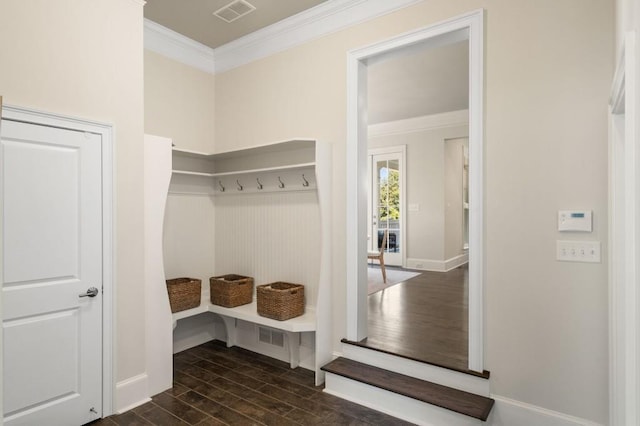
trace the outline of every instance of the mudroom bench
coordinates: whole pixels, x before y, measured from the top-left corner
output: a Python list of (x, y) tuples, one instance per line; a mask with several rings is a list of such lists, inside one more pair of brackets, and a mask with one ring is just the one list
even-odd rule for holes
[(253, 323), (282, 331), (287, 337), (288, 342), (290, 365), (292, 369), (298, 367), (300, 359), (300, 338), (299, 333), (304, 332), (312, 332), (316, 331), (316, 321), (315, 310), (307, 305), (305, 308), (305, 313), (297, 317), (282, 321), (275, 320), (258, 315), (257, 310), (257, 303), (255, 300), (251, 303), (232, 308), (228, 308), (210, 303), (203, 303), (198, 307), (191, 309), (174, 313), (173, 316), (173, 328), (176, 328), (178, 320), (206, 312), (211, 312), (219, 315), (223, 322), (227, 333), (227, 347), (235, 346), (237, 341), (237, 320), (240, 320)]

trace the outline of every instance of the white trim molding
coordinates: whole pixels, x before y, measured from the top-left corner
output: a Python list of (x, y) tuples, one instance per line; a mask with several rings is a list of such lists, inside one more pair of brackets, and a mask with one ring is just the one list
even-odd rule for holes
[(367, 337), (366, 263), (361, 260), (366, 259), (367, 195), (365, 190), (367, 177), (366, 158), (368, 135), (366, 111), (367, 62), (409, 46), (441, 42), (443, 37), (458, 40), (462, 32), (468, 34), (469, 46), (469, 160), (470, 164), (469, 259), (469, 369), (480, 372), (484, 371), (484, 232), (484, 161), (483, 96), (484, 74), (484, 11), (480, 9), (352, 51), (347, 52), (347, 91), (346, 196), (346, 210), (347, 232), (346, 238), (347, 274), (346, 292), (347, 300), (347, 339), (358, 341)]
[(469, 122), (469, 110), (464, 110), (454, 111), (412, 118), (370, 125), (368, 128), (368, 134), (369, 138), (412, 133), (423, 131), (462, 126), (468, 126)]
[(314, 7), (214, 49), (147, 19), (144, 20), (144, 48), (211, 74), (224, 72), (319, 38), (357, 24), (388, 14), (424, 0), (395, 0), (391, 2), (387, 0), (329, 0)]
[(609, 110), (609, 290), (609, 355), (610, 363), (609, 385), (610, 425), (640, 425), (640, 369), (638, 363), (640, 356), (640, 337), (637, 332), (640, 327), (640, 304), (638, 256), (640, 251), (640, 153), (638, 142), (638, 132), (640, 93), (638, 85), (640, 48), (635, 30), (625, 34), (623, 49), (612, 85)]
[(317, 6), (219, 47), (214, 50), (216, 65), (216, 72), (222, 72), (274, 54), (305, 43), (340, 30), (393, 12), (424, 0), (330, 0)]
[(602, 426), (601, 424), (585, 419), (569, 415), (497, 395), (490, 395), (495, 400), (495, 404), (486, 424), (493, 426), (534, 425), (557, 426)]
[(468, 263), (468, 253), (464, 253), (457, 256), (444, 260), (423, 259), (415, 258), (408, 258), (406, 262), (407, 268), (419, 270), (441, 272), (447, 272), (467, 263)]
[(144, 21), (144, 48), (200, 70), (212, 74), (215, 72), (214, 50), (187, 37), (145, 18)]

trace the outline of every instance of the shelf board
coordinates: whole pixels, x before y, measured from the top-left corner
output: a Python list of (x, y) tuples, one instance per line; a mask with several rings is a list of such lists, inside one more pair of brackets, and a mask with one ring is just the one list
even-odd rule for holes
[(315, 166), (315, 162), (310, 162), (308, 163), (304, 163), (294, 164), (282, 166), (262, 168), (257, 169), (239, 170), (230, 172), (226, 172), (216, 173), (211, 174), (212, 177), (217, 177), (238, 175), (260, 173), (271, 172), (275, 171), (288, 170), (293, 170), (297, 169), (310, 168)]
[(173, 147), (172, 149), (173, 153), (181, 156), (208, 159), (221, 159), (245, 156), (246, 155), (261, 155), (266, 153), (279, 152), (295, 149), (310, 147), (315, 144), (315, 139), (309, 138), (294, 138), (289, 140), (280, 141), (228, 151), (216, 153), (208, 153)]
[(201, 158), (210, 158), (214, 154), (195, 151), (173, 147), (172, 150), (173, 153), (182, 156), (186, 157)]
[(208, 177), (214, 177), (214, 174), (210, 173), (181, 170), (172, 170), (172, 174), (183, 175), (193, 176)]
[(173, 318), (174, 322), (175, 321), (196, 315), (200, 314), (201, 313), (208, 312), (208, 304), (204, 303), (199, 306), (198, 307), (182, 311), (177, 312), (172, 314)]
[(315, 166), (315, 162), (311, 162), (307, 163), (301, 163), (282, 166), (263, 168), (256, 169), (240, 170), (229, 172), (213, 173), (199, 172), (184, 170), (172, 170), (173, 174), (190, 176), (211, 177), (218, 177), (239, 175), (261, 173), (278, 171), (291, 170), (310, 168)]
[(233, 308), (226, 308), (221, 306), (210, 304), (208, 307), (209, 312), (211, 312), (246, 321), (267, 326), (276, 329), (293, 332), (316, 331), (316, 324), (315, 311), (309, 307), (305, 307), (305, 313), (301, 316), (282, 321), (275, 320), (258, 315), (257, 310), (257, 303), (255, 300), (251, 303)]
[(206, 312), (210, 312), (266, 326), (272, 328), (292, 332), (307, 332), (316, 330), (316, 323), (315, 310), (307, 305), (305, 308), (305, 313), (301, 316), (282, 321), (275, 320), (258, 315), (257, 310), (257, 303), (255, 300), (251, 303), (233, 308), (228, 308), (204, 302), (198, 307), (174, 313), (173, 318), (174, 323), (179, 320), (200, 314)]

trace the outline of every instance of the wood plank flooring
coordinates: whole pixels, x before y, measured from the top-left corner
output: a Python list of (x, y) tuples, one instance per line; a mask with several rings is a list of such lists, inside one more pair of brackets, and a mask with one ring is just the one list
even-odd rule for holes
[(291, 369), (287, 363), (236, 347), (228, 348), (221, 341), (212, 341), (174, 355), (174, 388), (153, 397), (152, 401), (123, 414), (113, 416), (91, 423), (90, 426), (127, 426), (150, 425), (162, 426), (261, 425), (374, 425), (407, 426), (412, 424), (388, 415), (322, 392), (323, 388), (314, 386), (314, 373), (301, 368)]
[(368, 301), (368, 338), (358, 343), (363, 346), (448, 368), (460, 371), (468, 372), (468, 269), (465, 265), (448, 272), (424, 272), (418, 276), (369, 296)]

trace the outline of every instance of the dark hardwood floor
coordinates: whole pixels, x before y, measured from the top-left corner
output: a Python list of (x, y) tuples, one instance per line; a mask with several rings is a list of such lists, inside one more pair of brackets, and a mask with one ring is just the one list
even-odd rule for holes
[(412, 424), (385, 414), (322, 392), (323, 388), (314, 386), (314, 372), (300, 368), (291, 369), (287, 363), (236, 347), (228, 348), (221, 341), (212, 341), (174, 355), (174, 388), (153, 397), (151, 401), (130, 411), (93, 422), (90, 426), (130, 426), (147, 425), (166, 426), (197, 425), (201, 426), (218, 425), (281, 425), (374, 425), (407, 426)]
[(465, 265), (448, 272), (424, 272), (418, 276), (369, 296), (368, 301), (368, 338), (359, 343), (364, 346), (417, 360), (460, 371), (468, 371), (468, 269)]

